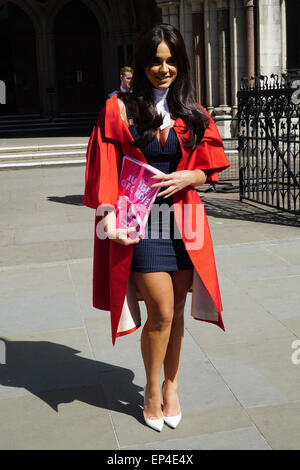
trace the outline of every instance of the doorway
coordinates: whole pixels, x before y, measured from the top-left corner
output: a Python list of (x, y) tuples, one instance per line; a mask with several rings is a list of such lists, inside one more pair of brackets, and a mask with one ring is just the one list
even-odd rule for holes
[(8, 2), (0, 8), (0, 79), (5, 83), (6, 93), (6, 104), (0, 106), (0, 112), (2, 115), (39, 113), (40, 108), (36, 56), (35, 31), (31, 20), (25, 12), (14, 3)]
[(96, 19), (92, 12), (79, 0), (73, 0), (63, 7), (58, 13), (56, 17), (54, 26), (57, 82), (58, 91), (59, 109), (60, 113), (92, 112), (99, 110), (103, 102), (102, 66), (101, 55), (101, 37), (99, 27)]

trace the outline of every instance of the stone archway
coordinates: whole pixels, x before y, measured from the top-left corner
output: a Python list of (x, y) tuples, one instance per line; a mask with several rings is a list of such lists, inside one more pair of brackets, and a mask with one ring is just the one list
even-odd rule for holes
[(26, 114), (39, 113), (40, 106), (36, 56), (36, 35), (34, 26), (32, 20), (25, 11), (14, 2), (6, 2), (0, 6), (0, 32), (1, 50), (0, 79), (4, 81), (6, 85), (6, 104), (1, 106), (0, 110), (2, 115), (9, 114)]
[(55, 18), (53, 30), (54, 36), (56, 64), (56, 77), (58, 96), (58, 105), (60, 113), (89, 112), (99, 110), (103, 102), (103, 89), (101, 67), (102, 69), (101, 50), (101, 35), (97, 20), (91, 11), (84, 3), (79, 0), (72, 0), (60, 8)]

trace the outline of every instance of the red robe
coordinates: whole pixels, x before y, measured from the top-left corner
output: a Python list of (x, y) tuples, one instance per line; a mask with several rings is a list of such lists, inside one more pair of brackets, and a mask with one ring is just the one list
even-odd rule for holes
[[(176, 222), (194, 267), (192, 291), (192, 316), (196, 319), (216, 324), (225, 331), (221, 315), (222, 305), (209, 226), (202, 202), (194, 187), (189, 186), (173, 195)], [(121, 169), (122, 155), (128, 155), (142, 161), (147, 162), (142, 152), (131, 144), (133, 138), (129, 130), (121, 118), (116, 94), (107, 101), (92, 132), (87, 149), (86, 182), (83, 204), (96, 210), (100, 206), (115, 206), (118, 193), (118, 177)], [(141, 298), (136, 289), (130, 270), (134, 246), (125, 246), (108, 239), (101, 239), (96, 236), (96, 228), (100, 218), (96, 213), (95, 224), (93, 278), (93, 307), (111, 312), (111, 329), (113, 346), (117, 337), (135, 331), (142, 324), (138, 302)], [(218, 182), (218, 173), (230, 165), (225, 155), (222, 141), (214, 122), (208, 113), (209, 125), (199, 146), (193, 152), (184, 146), (183, 139), (188, 136), (184, 121), (179, 118), (175, 121), (174, 128), (180, 143), (182, 154), (177, 170), (190, 170), (201, 169), (207, 171), (207, 182)], [(197, 205), (201, 205), (202, 215), (201, 225), (203, 246), (192, 245), (190, 236), (186, 236), (184, 227), (195, 227), (196, 209)], [(192, 211), (183, 210), (184, 204), (189, 204)]]

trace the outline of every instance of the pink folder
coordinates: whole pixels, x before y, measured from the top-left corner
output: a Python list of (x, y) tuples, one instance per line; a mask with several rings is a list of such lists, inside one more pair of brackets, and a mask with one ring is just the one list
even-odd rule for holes
[(131, 233), (129, 238), (134, 239), (141, 235), (145, 239), (145, 227), (153, 204), (158, 192), (162, 188), (151, 188), (152, 185), (160, 180), (153, 180), (151, 176), (158, 175), (164, 175), (164, 173), (149, 165), (126, 155), (123, 158), (122, 168), (119, 180), (119, 193), (116, 205), (116, 214), (117, 228), (125, 228), (136, 227), (136, 232)]

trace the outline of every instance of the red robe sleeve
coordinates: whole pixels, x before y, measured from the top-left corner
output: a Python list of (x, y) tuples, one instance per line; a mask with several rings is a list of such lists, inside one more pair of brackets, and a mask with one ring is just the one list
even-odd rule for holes
[(83, 204), (91, 208), (97, 209), (99, 205), (114, 207), (117, 199), (118, 191), (118, 178), (121, 156), (120, 146), (119, 142), (105, 137), (105, 107), (101, 112), (97, 123), (94, 127), (88, 143), (86, 158), (85, 185), (85, 191), (83, 200)]
[(205, 111), (209, 119), (209, 125), (206, 129), (202, 140), (200, 144), (191, 155), (191, 164), (194, 169), (202, 169), (207, 175), (207, 182), (218, 182), (219, 178), (218, 173), (224, 170), (230, 166), (230, 164), (224, 152), (224, 146), (220, 135), (216, 125), (210, 115)]

